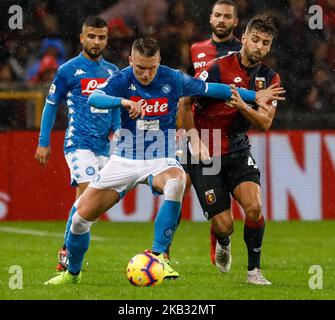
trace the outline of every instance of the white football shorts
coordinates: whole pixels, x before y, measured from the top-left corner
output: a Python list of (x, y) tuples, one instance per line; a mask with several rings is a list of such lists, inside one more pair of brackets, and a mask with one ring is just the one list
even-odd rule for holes
[(143, 183), (151, 186), (151, 179), (160, 173), (170, 168), (175, 167), (184, 170), (177, 160), (173, 158), (161, 158), (146, 160), (134, 160), (113, 155), (108, 162), (92, 181), (89, 186), (98, 189), (112, 189), (118, 192), (121, 198), (130, 190), (138, 184)]
[(83, 149), (79, 149), (72, 152), (65, 154), (65, 157), (70, 170), (71, 180), (71, 186), (78, 186), (78, 184), (86, 182), (91, 182), (97, 173), (105, 166), (109, 159), (109, 157), (97, 155), (90, 150)]

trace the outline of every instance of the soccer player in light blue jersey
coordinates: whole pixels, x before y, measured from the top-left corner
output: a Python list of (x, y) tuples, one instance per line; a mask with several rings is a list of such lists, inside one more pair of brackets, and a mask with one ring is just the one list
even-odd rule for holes
[[(70, 170), (71, 178), (71, 186), (76, 186), (76, 199), (82, 194), (95, 175), (108, 161), (110, 153), (109, 133), (116, 131), (120, 124), (120, 109), (102, 110), (89, 106), (87, 102), (89, 96), (99, 84), (104, 83), (108, 77), (119, 70), (114, 64), (108, 62), (102, 58), (102, 53), (107, 44), (108, 36), (107, 24), (102, 18), (91, 16), (84, 21), (80, 38), (83, 49), (79, 55), (60, 66), (50, 87), (43, 112), (38, 145), (35, 156), (36, 160), (44, 167), (50, 158), (50, 136), (60, 102), (65, 100), (68, 107), (68, 124), (65, 136), (64, 147), (65, 157)], [(63, 271), (67, 269), (66, 252), (66, 238), (71, 223), (72, 213), (71, 211), (66, 229), (64, 246), (59, 250), (59, 262), (57, 266), (57, 271)]]
[[(149, 185), (154, 193), (163, 194), (164, 200), (157, 214), (154, 225), (154, 237), (152, 251), (164, 264), (165, 278), (175, 278), (180, 275), (170, 266), (166, 252), (176, 230), (178, 220), (180, 213), (186, 178), (184, 170), (176, 159), (175, 150), (175, 128), (178, 99), (183, 96), (207, 96), (226, 100), (231, 97), (231, 91), (229, 85), (208, 83), (191, 77), (179, 71), (160, 65), (160, 51), (157, 42), (152, 39), (138, 39), (133, 44), (130, 59), (130, 66), (113, 75), (90, 96), (89, 103), (98, 108), (121, 108), (121, 128), (119, 132), (119, 140), (112, 156), (105, 166), (98, 174), (75, 204), (73, 208), (74, 213), (66, 245), (68, 250), (69, 264), (67, 271), (49, 280), (44, 284), (51, 285), (72, 284), (81, 282), (81, 270), (84, 256), (89, 246), (91, 225), (98, 219), (101, 214), (113, 206), (130, 190), (138, 184), (143, 183)], [(266, 100), (278, 97), (281, 88), (271, 88), (267, 90), (257, 92), (246, 90), (238, 90), (245, 101)]]

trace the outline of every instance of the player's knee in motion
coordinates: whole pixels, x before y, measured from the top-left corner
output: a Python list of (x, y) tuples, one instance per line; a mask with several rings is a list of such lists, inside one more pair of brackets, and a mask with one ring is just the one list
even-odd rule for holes
[(186, 182), (185, 181), (185, 176), (181, 176), (177, 178), (171, 178), (165, 182), (164, 191), (165, 199), (167, 200), (179, 202), (182, 202), (183, 197), (185, 189)]
[(186, 180), (186, 184), (185, 188), (184, 195), (189, 191), (192, 186), (192, 183), (189, 175), (187, 173)]
[(219, 219), (217, 215), (216, 217), (218, 218), (213, 217), (212, 219), (212, 223), (214, 228), (214, 231), (217, 237), (218, 238), (222, 238), (220, 237), (224, 236), (226, 237), (231, 235), (234, 231), (234, 222), (232, 219), (228, 219), (222, 220), (224, 219)]
[(259, 201), (255, 201), (247, 205), (243, 208), (248, 219), (254, 221), (252, 222), (256, 222), (260, 220), (262, 216), (262, 207), (260, 202)]
[(76, 212), (73, 216), (72, 218), (71, 229), (70, 229), (73, 234), (78, 235), (84, 234), (90, 231), (90, 229), (94, 221), (89, 221), (84, 219)]

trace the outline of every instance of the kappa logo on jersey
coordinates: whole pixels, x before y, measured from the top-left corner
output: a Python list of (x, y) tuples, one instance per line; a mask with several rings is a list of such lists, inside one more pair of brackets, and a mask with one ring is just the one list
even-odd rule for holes
[(168, 114), (169, 110), (168, 105), (168, 98), (143, 99), (142, 97), (133, 96), (129, 99), (136, 102), (137, 102), (140, 107), (145, 110), (145, 116), (160, 116)]
[(81, 69), (77, 69), (74, 75), (74, 76), (83, 75), (81, 74), (86, 74), (86, 72)]
[(135, 91), (137, 90), (135, 85), (133, 84), (131, 84), (129, 88), (130, 90)]
[(82, 93), (84, 95), (89, 95), (93, 93), (93, 92), (98, 86), (99, 85), (103, 84), (106, 80), (106, 78), (86, 78), (79, 80), (81, 81)]

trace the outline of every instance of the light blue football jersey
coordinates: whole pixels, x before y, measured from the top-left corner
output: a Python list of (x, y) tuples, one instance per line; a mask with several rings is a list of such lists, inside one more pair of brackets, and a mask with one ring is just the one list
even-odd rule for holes
[(144, 160), (158, 158), (175, 158), (176, 144), (175, 138), (176, 130), (176, 119), (179, 98), (183, 96), (193, 96), (202, 95), (206, 90), (206, 84), (204, 81), (191, 77), (180, 71), (164, 66), (159, 66), (156, 76), (150, 84), (146, 86), (142, 85), (135, 77), (131, 66), (113, 74), (107, 81), (96, 89), (105, 93), (111, 96), (126, 98), (139, 103), (145, 110), (145, 118), (134, 120), (130, 119), (128, 112), (125, 108), (121, 107), (121, 124), (120, 137), (114, 152), (116, 155), (132, 159), (139, 159)]
[(109, 135), (111, 131), (116, 131), (120, 125), (120, 111), (118, 108), (111, 110), (101, 110), (93, 108), (86, 103), (89, 96), (96, 88), (100, 84), (105, 82), (108, 77), (119, 71), (118, 67), (102, 58), (97, 62), (86, 59), (82, 53), (60, 66), (49, 91), (47, 98), (47, 103), (54, 105), (58, 105), (62, 100), (66, 100), (68, 108), (68, 124), (65, 136), (64, 145), (64, 150), (66, 154), (77, 149), (88, 149), (99, 155), (109, 156), (110, 150)]

